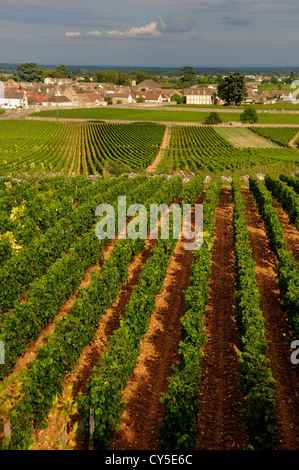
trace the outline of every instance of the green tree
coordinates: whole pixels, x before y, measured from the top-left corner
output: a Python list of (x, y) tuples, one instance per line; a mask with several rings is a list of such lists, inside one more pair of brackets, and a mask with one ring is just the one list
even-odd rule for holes
[(69, 68), (68, 68), (64, 65), (61, 64), (56, 67), (57, 72), (61, 74), (62, 78), (72, 78), (72, 74)]
[(219, 84), (218, 89), (218, 94), (219, 98), (224, 100), (226, 104), (231, 104), (238, 105), (247, 98), (247, 90), (246, 86), (245, 75), (238, 73), (229, 73), (229, 75), (223, 79), (223, 81)]
[(246, 108), (243, 113), (241, 113), (240, 117), (240, 121), (243, 123), (257, 123), (258, 121), (258, 117), (256, 109), (252, 106), (250, 106)]
[(136, 77), (136, 83), (138, 84), (145, 80), (152, 80), (156, 82), (157, 83), (159, 83), (159, 78), (143, 72), (137, 72)]
[(197, 84), (198, 80), (197, 82), (196, 72), (194, 68), (189, 66), (184, 66), (181, 70), (181, 81), (182, 85), (186, 85), (191, 86)]
[(184, 97), (183, 97), (176, 93), (175, 93), (171, 96), (170, 101), (175, 101), (178, 103), (176, 104), (180, 104), (184, 103)]
[(222, 123), (222, 120), (218, 112), (212, 112), (206, 117), (205, 122), (205, 124), (214, 125), (214, 124), (218, 124)]
[(289, 74), (291, 75), (285, 80), (285, 84), (291, 84), (295, 79), (295, 73), (293, 71)]
[(35, 63), (22, 63), (24, 64), (20, 64), (17, 68), (17, 76), (19, 81), (32, 82), (36, 82), (43, 81), (44, 77), (44, 69)]

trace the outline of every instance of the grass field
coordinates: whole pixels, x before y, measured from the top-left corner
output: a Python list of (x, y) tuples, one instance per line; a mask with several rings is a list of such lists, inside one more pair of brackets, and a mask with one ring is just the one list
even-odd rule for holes
[[(267, 110), (278, 110), (299, 111), (299, 104), (279, 102), (280, 103), (258, 104), (254, 104), (249, 106), (252, 106), (258, 110), (265, 110), (267, 113)], [(237, 106), (229, 105), (225, 106), (221, 105), (206, 105), (200, 104), (202, 105), (192, 104), (176, 104), (178, 105), (171, 105), (175, 107), (194, 108), (216, 108), (217, 110), (226, 109), (233, 109), (241, 111), (250, 105), (244, 105)], [(167, 104), (164, 105), (167, 106)]]
[[(149, 121), (172, 122), (204, 122), (208, 112), (201, 111), (197, 112), (192, 111), (170, 110), (155, 110), (111, 108), (80, 108), (82, 109), (62, 110), (59, 111), (59, 118), (80, 119), (96, 119), (119, 120), (134, 120)], [(295, 124), (299, 125), (299, 114), (276, 114), (260, 113), (258, 117), (258, 122), (268, 124)], [(220, 113), (219, 113), (223, 122), (240, 122), (240, 118), (239, 114), (233, 113)], [(44, 111), (37, 113), (33, 113), (32, 116), (56, 118), (57, 114), (55, 109), (50, 111)]]
[(279, 146), (273, 142), (257, 134), (255, 134), (250, 130), (246, 128), (214, 128), (220, 136), (224, 138), (237, 148), (279, 148)]

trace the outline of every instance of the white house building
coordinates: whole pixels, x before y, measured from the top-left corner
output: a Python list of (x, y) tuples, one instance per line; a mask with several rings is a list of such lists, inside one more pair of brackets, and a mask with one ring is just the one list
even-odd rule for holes
[(215, 97), (215, 93), (216, 92), (211, 89), (203, 87), (203, 88), (194, 89), (194, 90), (191, 89), (186, 92), (186, 104), (201, 104), (212, 105)]
[(53, 106), (59, 107), (72, 106), (72, 104), (73, 104), (71, 100), (65, 96), (60, 96), (62, 95), (57, 96), (57, 95), (49, 98), (42, 102), (42, 106), (46, 106), (48, 107)]
[(28, 99), (25, 92), (5, 91), (4, 92), (0, 97), (0, 107), (4, 109), (8, 109), (27, 108), (28, 106)]

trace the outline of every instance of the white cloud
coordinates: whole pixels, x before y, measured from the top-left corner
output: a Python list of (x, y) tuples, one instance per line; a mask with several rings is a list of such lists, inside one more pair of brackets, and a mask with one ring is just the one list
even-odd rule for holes
[(82, 35), (82, 33), (80, 32), (66, 32), (65, 35), (65, 37), (69, 38), (72, 37), (77, 37)]
[(159, 29), (159, 23), (157, 22), (152, 22), (148, 24), (149, 25), (138, 27), (131, 27), (129, 30), (122, 32), (115, 30), (108, 31), (106, 34), (109, 37), (126, 37), (130, 38), (139, 37), (157, 37), (162, 36), (162, 32)]
[(102, 32), (101, 32), (97, 30), (93, 31), (92, 31), (85, 33), (85, 36), (99, 37), (102, 36)]
[(113, 37), (122, 36), (125, 34), (122, 32), (120, 32), (116, 30), (110, 30), (112, 31), (108, 31), (106, 34), (106, 36)]

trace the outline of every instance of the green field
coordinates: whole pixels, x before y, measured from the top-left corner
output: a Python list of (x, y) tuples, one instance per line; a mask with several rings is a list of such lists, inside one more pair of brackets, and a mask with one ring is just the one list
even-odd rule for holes
[[(299, 111), (299, 104), (295, 104), (288, 102), (284, 103), (283, 101), (278, 103), (258, 104), (248, 105), (245, 104), (237, 106), (229, 105), (210, 105), (198, 104), (200, 105), (194, 104), (182, 104), (170, 105), (176, 107), (191, 108), (215, 108), (217, 111), (223, 109), (233, 109), (241, 111), (249, 106), (253, 106), (256, 110), (261, 111), (275, 110), (280, 111), (286, 110), (291, 111)], [(165, 104), (165, 106), (170, 106), (166, 104)]]
[(252, 132), (252, 131), (246, 128), (215, 128), (216, 132), (222, 137), (227, 140), (233, 145), (238, 148), (279, 148), (279, 145), (270, 140)]
[[(79, 108), (81, 109), (63, 110), (59, 110), (59, 117), (69, 119), (83, 119), (124, 120), (135, 121), (133, 120), (167, 122), (203, 122), (209, 113), (202, 111), (197, 112), (193, 111), (184, 111), (175, 109), (171, 110), (155, 110), (133, 109), (111, 108)], [(299, 114), (282, 114), (260, 113), (258, 116), (258, 123), (275, 124), (294, 124), (299, 125)], [(223, 113), (219, 112), (220, 116), (223, 122), (240, 122), (240, 115), (237, 113)], [(33, 113), (31, 116), (56, 118), (57, 114), (55, 109), (50, 111), (44, 111), (37, 113)]]

